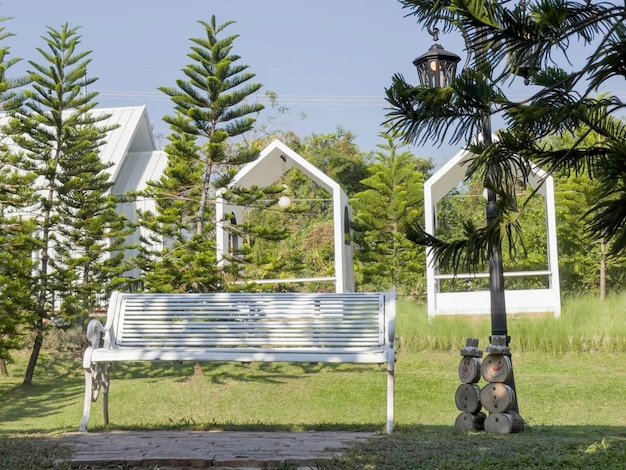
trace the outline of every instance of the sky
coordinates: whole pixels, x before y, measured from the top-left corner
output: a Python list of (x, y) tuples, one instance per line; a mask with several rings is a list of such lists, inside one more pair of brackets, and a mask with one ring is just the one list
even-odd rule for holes
[[(185, 77), (181, 70), (192, 61), (187, 56), (192, 45), (190, 38), (204, 37), (204, 28), (198, 21), (209, 22), (214, 14), (218, 24), (234, 21), (224, 30), (224, 35), (239, 35), (232, 50), (256, 77), (252, 81), (263, 85), (259, 99), (267, 108), (257, 121), (271, 130), (293, 131), (300, 137), (335, 133), (339, 127), (356, 135), (355, 141), (363, 152), (377, 151), (385, 141), (380, 137), (388, 108), (384, 93), (396, 73), (402, 74), (411, 84), (418, 82), (413, 60), (427, 51), (434, 42), (398, 0), (180, 0), (115, 0), (99, 1), (77, 0), (4, 0), (0, 5), (0, 17), (12, 17), (2, 25), (13, 36), (7, 40), (11, 56), (24, 59), (9, 74), (28, 69), (28, 61), (43, 62), (37, 48), (45, 47), (48, 28), (60, 30), (64, 24), (79, 28), (81, 51), (91, 51), (88, 75), (99, 78), (89, 90), (99, 92), (98, 107), (146, 106), (156, 137), (170, 134), (161, 117), (173, 113), (169, 98), (157, 89), (163, 86), (175, 86), (175, 81)], [(438, 167), (454, 156), (459, 148), (433, 142), (422, 146), (408, 147), (417, 157), (432, 158)], [(460, 38), (441, 34), (439, 44), (465, 58), (464, 45)], [(271, 107), (264, 92), (276, 93), (279, 106), (288, 109), (283, 115)]]
[[(100, 93), (96, 99), (101, 107), (146, 105), (150, 121), (156, 133), (165, 136), (170, 132), (161, 117), (173, 113), (169, 98), (156, 88), (163, 86), (174, 86), (177, 79), (184, 78), (181, 69), (192, 61), (186, 56), (190, 51), (192, 37), (204, 37), (204, 28), (198, 21), (209, 22), (214, 14), (218, 24), (234, 21), (223, 33), (237, 36), (233, 50), (256, 76), (253, 82), (263, 84), (260, 99), (267, 107), (257, 122), (269, 128), (292, 131), (301, 137), (335, 133), (339, 127), (356, 135), (355, 141), (363, 152), (380, 150), (376, 147), (386, 142), (379, 136), (388, 106), (385, 100), (385, 91), (395, 73), (401, 73), (410, 81), (418, 83), (412, 60), (427, 51), (433, 41), (431, 36), (419, 26), (397, 0), (321, 0), (309, 1), (287, 0), (188, 0), (176, 2), (165, 0), (109, 0), (102, 2), (80, 0), (5, 0), (0, 6), (0, 16), (13, 18), (3, 24), (7, 32), (14, 34), (7, 42), (12, 56), (23, 60), (8, 73), (28, 69), (28, 61), (43, 62), (37, 48), (47, 47), (44, 38), (50, 28), (58, 30), (66, 23), (71, 27), (79, 27), (82, 51), (90, 50), (89, 76), (99, 78), (89, 89)], [(457, 152), (453, 149), (433, 146), (409, 147), (419, 157), (447, 160)], [(272, 108), (264, 96), (266, 91), (278, 95), (278, 105), (288, 109), (282, 115)], [(462, 45), (457, 45), (456, 53), (462, 53)], [(450, 50), (443, 37), (439, 42)]]

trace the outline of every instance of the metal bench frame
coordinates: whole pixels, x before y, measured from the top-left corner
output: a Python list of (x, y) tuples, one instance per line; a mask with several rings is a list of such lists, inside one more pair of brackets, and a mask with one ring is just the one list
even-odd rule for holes
[(80, 431), (87, 431), (92, 404), (102, 395), (104, 424), (109, 424), (108, 399), (111, 365), (116, 362), (192, 361), (197, 362), (291, 362), (387, 364), (387, 433), (391, 433), (394, 425), (395, 370), (395, 330), (396, 292), (376, 293), (260, 293), (163, 294), (129, 293), (114, 292), (111, 296), (105, 326), (99, 320), (91, 320), (87, 328), (87, 338), (90, 344), (84, 352), (85, 389), (84, 410)]

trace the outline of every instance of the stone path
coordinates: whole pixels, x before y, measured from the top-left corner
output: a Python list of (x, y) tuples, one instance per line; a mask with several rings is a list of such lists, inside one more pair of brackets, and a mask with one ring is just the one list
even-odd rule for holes
[(72, 464), (74, 468), (92, 469), (115, 465), (119, 468), (158, 466), (196, 468), (218, 467), (225, 468), (269, 468), (288, 465), (300, 468), (318, 468), (318, 463), (332, 460), (357, 443), (375, 437), (376, 433), (360, 432), (249, 432), (211, 431), (201, 432), (152, 431), (138, 432), (69, 433), (61, 440), (73, 448)]

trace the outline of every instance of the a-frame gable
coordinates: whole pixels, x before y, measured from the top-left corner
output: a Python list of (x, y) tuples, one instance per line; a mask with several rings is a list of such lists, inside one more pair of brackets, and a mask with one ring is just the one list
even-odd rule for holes
[(331, 194), (341, 187), (324, 173), (279, 140), (274, 140), (262, 151), (257, 159), (244, 167), (237, 174), (229, 186), (248, 189), (255, 185), (262, 187), (270, 186), (284, 174), (292, 168), (296, 168)]

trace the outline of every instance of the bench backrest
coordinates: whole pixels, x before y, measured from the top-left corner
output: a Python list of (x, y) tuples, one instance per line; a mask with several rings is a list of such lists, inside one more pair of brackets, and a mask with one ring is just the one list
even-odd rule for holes
[(132, 347), (234, 347), (238, 346), (323, 347), (374, 347), (388, 344), (389, 330), (394, 330), (395, 314), (395, 293), (261, 293), (164, 294), (122, 293), (116, 292), (111, 296), (107, 322), (111, 327), (106, 346), (115, 348)]

